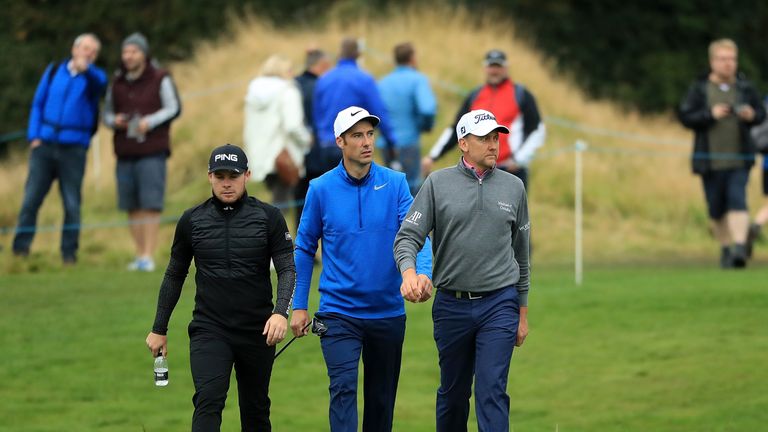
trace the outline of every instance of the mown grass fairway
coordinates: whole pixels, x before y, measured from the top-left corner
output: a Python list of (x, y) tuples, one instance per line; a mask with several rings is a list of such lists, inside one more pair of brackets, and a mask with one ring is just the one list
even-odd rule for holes
[[(569, 269), (535, 267), (531, 300), (531, 334), (525, 346), (514, 354), (509, 390), (512, 401), (511, 420), (515, 431), (756, 431), (768, 428), (768, 270), (764, 266), (740, 272), (724, 272), (710, 267), (688, 266), (673, 268), (648, 267), (588, 269), (584, 286), (574, 287)], [(6, 275), (0, 278), (0, 347), (0, 431), (188, 431), (192, 410), (186, 327), (191, 315), (194, 285), (190, 277), (170, 324), (170, 386), (156, 389), (152, 382), (152, 362), (143, 340), (151, 325), (161, 273), (135, 274), (121, 271), (88, 269), (81, 267), (35, 274)], [(277, 431), (327, 431), (327, 380), (316, 336), (296, 341), (277, 361), (271, 385), (273, 427)], [(437, 357), (431, 334), (430, 304), (408, 306), (408, 329), (395, 417), (395, 431), (434, 431), (434, 393), (438, 383)], [(223, 431), (240, 430), (234, 380), (224, 417)], [(472, 417), (470, 430), (477, 430)]]

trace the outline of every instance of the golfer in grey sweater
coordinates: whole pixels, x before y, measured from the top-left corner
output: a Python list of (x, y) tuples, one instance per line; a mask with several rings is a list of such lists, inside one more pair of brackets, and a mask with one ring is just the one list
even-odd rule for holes
[(469, 399), (474, 374), (477, 419), (479, 431), (508, 431), (509, 397), (506, 393), (508, 371), (513, 348), (522, 344), (528, 332), (527, 303), (529, 284), (529, 246), (530, 228), (525, 190), (521, 179), (495, 167), (500, 132), (509, 133), (508, 127), (499, 125), (490, 111), (476, 110), (463, 115), (456, 128), (462, 157), (457, 166), (437, 171), (428, 177), (416, 197), (395, 239), (394, 255), (403, 277), (401, 293), (410, 302), (426, 301), (431, 295), (428, 289), (420, 289), (415, 270), (415, 258), (429, 232), (433, 233), (433, 282), (438, 291), (433, 306), (434, 334), (441, 366), (441, 384), (437, 394), (437, 431), (465, 431), (469, 413)]

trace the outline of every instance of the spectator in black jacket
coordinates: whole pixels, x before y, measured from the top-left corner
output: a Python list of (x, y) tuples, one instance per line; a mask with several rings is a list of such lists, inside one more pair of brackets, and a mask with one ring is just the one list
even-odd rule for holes
[[(306, 155), (305, 159), (310, 159), (316, 156), (316, 151), (318, 147), (314, 145), (317, 141), (317, 137), (316, 128), (312, 113), (313, 109), (313, 97), (316, 81), (333, 66), (332, 62), (327, 53), (319, 49), (309, 49), (306, 54), (306, 68), (304, 72), (296, 78), (302, 97), (305, 125), (311, 130), (313, 146), (309, 153)], [(303, 201), (306, 197), (309, 185), (309, 181), (318, 176), (320, 174), (313, 172), (307, 172), (304, 177), (300, 179), (294, 191), (294, 197), (298, 202), (295, 224), (297, 232), (303, 208)]]
[[(246, 154), (238, 146), (226, 145), (214, 149), (209, 160), (209, 179), (214, 195), (199, 205), (185, 211), (177, 225), (169, 263), (160, 290), (155, 322), (145, 342), (154, 356), (167, 354), (167, 328), (171, 313), (177, 303), (191, 262), (194, 257), (196, 269), (196, 291), (193, 318), (189, 326), (191, 371), (195, 387), (192, 431), (218, 431), (230, 381), (232, 366), (236, 370), (242, 431), (271, 431), (268, 390), (276, 344), (284, 338), (287, 327), (287, 318), (295, 282), (292, 239), (281, 212), (276, 208), (247, 195), (245, 187), (250, 175)], [(270, 260), (274, 262), (278, 282), (276, 302), (273, 306), (270, 272)]]
[(738, 50), (736, 45), (731, 39), (720, 39), (712, 42), (709, 47), (710, 71), (692, 84), (685, 98), (680, 105), (678, 114), (683, 125), (694, 131), (694, 150), (692, 160), (693, 172), (701, 176), (713, 232), (721, 247), (721, 268), (744, 268), (747, 261), (747, 249), (746, 245), (749, 220), (746, 198), (746, 187), (750, 170), (755, 160), (755, 150), (749, 129), (765, 120), (766, 112), (754, 87), (737, 72), (737, 60)]

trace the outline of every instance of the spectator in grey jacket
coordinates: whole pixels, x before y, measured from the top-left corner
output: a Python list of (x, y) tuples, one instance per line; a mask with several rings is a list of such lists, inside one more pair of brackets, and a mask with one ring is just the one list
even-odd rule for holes
[(529, 287), (529, 243), (530, 227), (525, 189), (519, 178), (496, 167), (499, 145), (499, 133), (509, 133), (509, 129), (499, 124), (491, 111), (475, 110), (460, 117), (456, 130), (462, 157), (457, 166), (437, 171), (429, 176), (418, 193), (395, 239), (394, 254), (403, 278), (401, 293), (408, 301), (422, 301), (431, 295), (429, 289), (419, 288), (415, 267), (415, 257), (429, 233), (433, 231), (433, 276), (437, 294), (433, 305), (434, 335), (439, 355), (442, 381), (437, 393), (437, 431), (465, 431), (469, 413), (469, 399), (474, 375), (478, 428), (482, 431), (503, 431), (509, 428), (509, 397), (506, 392), (510, 360), (514, 346), (521, 346), (528, 333), (527, 314), (527, 295)]

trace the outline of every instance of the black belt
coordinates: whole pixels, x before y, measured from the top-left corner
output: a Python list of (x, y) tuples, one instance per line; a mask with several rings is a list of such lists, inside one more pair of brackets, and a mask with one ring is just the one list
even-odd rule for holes
[(504, 287), (506, 288), (502, 288), (490, 291), (482, 292), (456, 291), (457, 290), (440, 289), (447, 294), (458, 299), (465, 299), (474, 300), (479, 299), (493, 295), (504, 289), (506, 289), (509, 287)]

